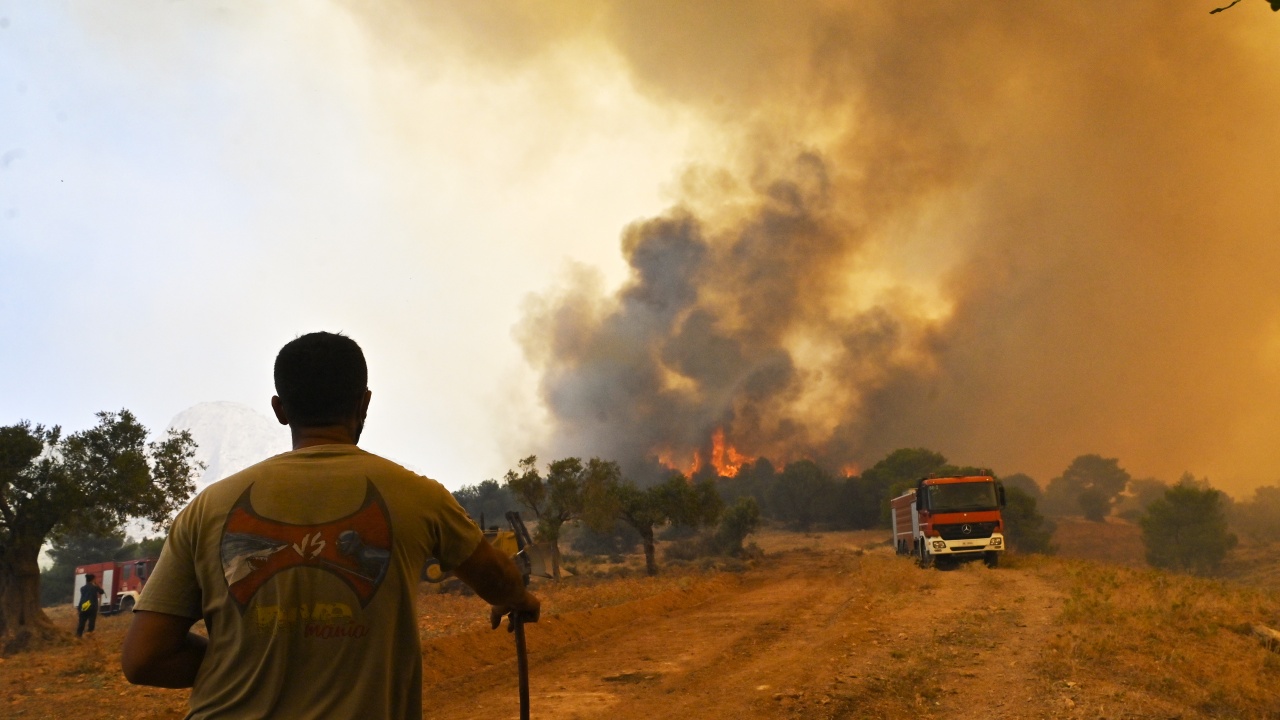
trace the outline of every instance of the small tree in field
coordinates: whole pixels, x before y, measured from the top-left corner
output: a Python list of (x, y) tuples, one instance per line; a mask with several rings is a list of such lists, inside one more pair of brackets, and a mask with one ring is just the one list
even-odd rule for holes
[(158, 526), (164, 526), (194, 490), (194, 476), (200, 465), (193, 462), (195, 445), (188, 432), (170, 432), (164, 441), (147, 443), (147, 431), (127, 409), (116, 413), (101, 412), (96, 427), (62, 438), (59, 427), (48, 429), (25, 422), (0, 428), (0, 638), (7, 653), (57, 637), (60, 633), (41, 609), (39, 553), (46, 540), (54, 534), (110, 534), (132, 518), (147, 518)]
[(550, 463), (545, 478), (538, 472), (536, 456), (529, 456), (519, 462), (520, 472), (510, 471), (505, 475), (505, 484), (517, 501), (533, 512), (537, 520), (537, 535), (551, 545), (552, 573), (557, 580), (560, 576), (560, 554), (559, 543), (563, 527), (568, 522), (581, 519), (590, 505), (595, 505), (594, 498), (605, 492), (604, 487), (616, 482), (620, 475), (618, 464), (593, 458), (586, 463), (575, 457), (567, 458)]
[(1210, 573), (1219, 567), (1228, 550), (1236, 544), (1236, 536), (1229, 532), (1221, 493), (1216, 490), (1191, 484), (1179, 484), (1169, 488), (1162, 497), (1152, 502), (1140, 522), (1148, 563), (1155, 567), (1206, 574)]
[(660, 484), (642, 490), (629, 480), (617, 479), (610, 484), (606, 493), (599, 497), (596, 508), (606, 508), (640, 535), (645, 555), (647, 572), (650, 576), (657, 574), (655, 528), (670, 523), (691, 527), (697, 527), (715, 523), (721, 508), (721, 501), (711, 479), (692, 484), (683, 474), (677, 474)]
[(744, 550), (744, 542), (747, 536), (756, 530), (760, 521), (760, 510), (754, 498), (749, 496), (739, 497), (735, 503), (724, 510), (714, 535), (713, 540), (716, 551), (728, 555), (741, 555)]

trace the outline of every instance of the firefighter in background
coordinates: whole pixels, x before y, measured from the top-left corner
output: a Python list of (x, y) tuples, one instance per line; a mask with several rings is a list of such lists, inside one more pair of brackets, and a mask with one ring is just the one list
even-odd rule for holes
[(81, 638), (86, 629), (91, 633), (95, 631), (96, 619), (101, 596), (105, 594), (105, 590), (101, 587), (94, 574), (87, 574), (85, 583), (80, 590), (80, 595), (77, 607), (79, 617), (76, 636)]

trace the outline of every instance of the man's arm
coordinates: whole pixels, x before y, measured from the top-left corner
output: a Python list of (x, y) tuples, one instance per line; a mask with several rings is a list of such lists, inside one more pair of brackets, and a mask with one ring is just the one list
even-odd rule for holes
[(207, 647), (207, 639), (190, 631), (195, 619), (141, 610), (134, 613), (134, 617), (123, 643), (121, 662), (124, 673), (130, 683), (168, 688), (191, 688)]
[(515, 563), (483, 539), (470, 556), (454, 569), (455, 575), (474, 590), (483, 599), (491, 604), (491, 626), (497, 628), (503, 616), (513, 611), (519, 611), (522, 619), (528, 622), (537, 622), (540, 612), (540, 601), (525, 588), (521, 574)]

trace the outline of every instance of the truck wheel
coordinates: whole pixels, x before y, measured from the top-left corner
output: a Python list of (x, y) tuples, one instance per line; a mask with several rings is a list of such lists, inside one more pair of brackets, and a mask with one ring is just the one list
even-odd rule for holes
[(428, 582), (433, 583), (439, 583), (446, 579), (446, 573), (440, 567), (438, 559), (432, 558), (426, 562), (422, 574), (422, 578)]
[(132, 596), (126, 596), (120, 601), (119, 611), (122, 613), (131, 613), (133, 610), (136, 602)]
[(920, 568), (927, 569), (932, 566), (934, 558), (927, 550), (925, 544), (921, 542), (917, 542), (917, 563)]
[(984, 563), (989, 568), (996, 568), (999, 564), (999, 553), (994, 551), (988, 551), (984, 553)]

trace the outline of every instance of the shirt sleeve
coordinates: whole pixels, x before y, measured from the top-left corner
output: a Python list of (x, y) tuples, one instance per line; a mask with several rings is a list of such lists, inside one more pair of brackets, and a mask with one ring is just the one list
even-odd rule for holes
[(432, 505), (437, 508), (431, 533), (433, 545), (430, 552), (439, 561), (442, 570), (450, 571), (469, 558), (483, 538), (483, 533), (447, 489), (434, 480), (428, 480), (432, 491), (435, 495)]
[(196, 523), (199, 513), (193, 510), (194, 501), (175, 518), (159, 559), (143, 590), (135, 610), (156, 612), (199, 620), (202, 616), (202, 596), (195, 564), (195, 536), (192, 525)]

